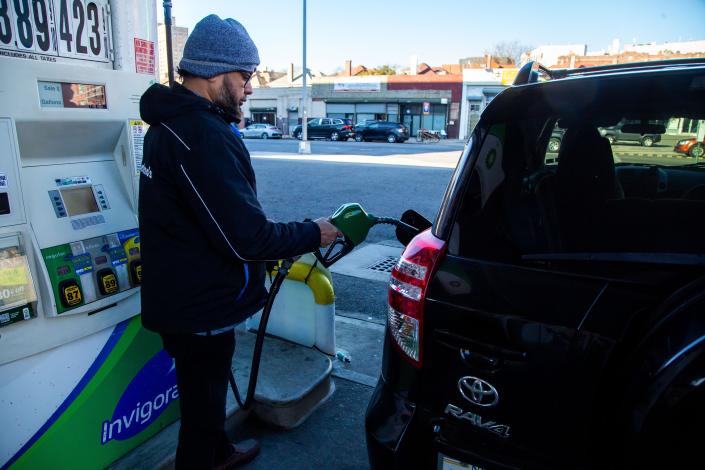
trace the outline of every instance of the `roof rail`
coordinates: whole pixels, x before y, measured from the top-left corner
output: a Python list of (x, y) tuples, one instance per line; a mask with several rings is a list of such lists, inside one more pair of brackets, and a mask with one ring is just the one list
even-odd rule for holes
[(692, 66), (705, 65), (705, 57), (701, 58), (692, 58), (670, 59), (654, 61), (632, 62), (599, 66), (586, 67), (570, 69), (554, 69), (551, 72), (555, 78), (562, 78), (574, 75), (578, 75), (609, 71), (618, 71), (638, 69), (639, 70), (646, 70), (665, 67), (663, 66)]
[(705, 65), (705, 57), (701, 58), (686, 58), (654, 61), (634, 62), (568, 69), (549, 69), (535, 61), (527, 62), (519, 71), (514, 81), (513, 85), (521, 85), (543, 81), (565, 78), (570, 76), (581, 75), (611, 71), (642, 70), (647, 70), (661, 68), (668, 66), (701, 66)]
[(551, 80), (558, 77), (554, 76), (554, 71), (550, 70), (536, 61), (530, 61), (521, 67), (512, 85), (521, 85), (543, 81)]

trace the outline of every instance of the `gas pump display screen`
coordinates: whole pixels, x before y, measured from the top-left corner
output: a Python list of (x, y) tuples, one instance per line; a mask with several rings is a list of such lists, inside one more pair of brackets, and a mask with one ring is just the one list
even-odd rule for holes
[(61, 194), (69, 216), (75, 216), (100, 211), (91, 186), (84, 186), (84, 187), (60, 189)]
[(38, 88), (41, 107), (48, 108), (78, 108), (101, 109), (107, 109), (105, 85), (77, 83), (38, 81)]

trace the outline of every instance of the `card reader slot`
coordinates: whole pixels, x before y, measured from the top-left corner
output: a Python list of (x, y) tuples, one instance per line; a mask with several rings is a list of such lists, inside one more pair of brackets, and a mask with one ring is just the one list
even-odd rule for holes
[(0, 215), (6, 215), (11, 213), (11, 210), (9, 202), (9, 197), (7, 192), (0, 192)]

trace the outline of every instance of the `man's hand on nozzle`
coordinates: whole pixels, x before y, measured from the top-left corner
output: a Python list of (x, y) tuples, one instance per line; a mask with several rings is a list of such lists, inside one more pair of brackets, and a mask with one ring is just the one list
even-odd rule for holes
[(321, 235), (320, 246), (324, 247), (329, 245), (336, 240), (337, 237), (342, 237), (343, 235), (334, 225), (330, 223), (328, 218), (320, 218), (315, 220), (319, 227)]

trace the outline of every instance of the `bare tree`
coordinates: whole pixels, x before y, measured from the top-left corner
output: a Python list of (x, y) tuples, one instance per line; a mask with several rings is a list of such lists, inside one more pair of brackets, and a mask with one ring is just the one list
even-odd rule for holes
[(517, 66), (520, 62), (522, 52), (523, 53), (528, 52), (534, 48), (534, 46), (522, 44), (517, 40), (511, 41), (503, 41), (495, 44), (490, 51), (484, 51), (495, 57), (506, 57), (511, 58)]

